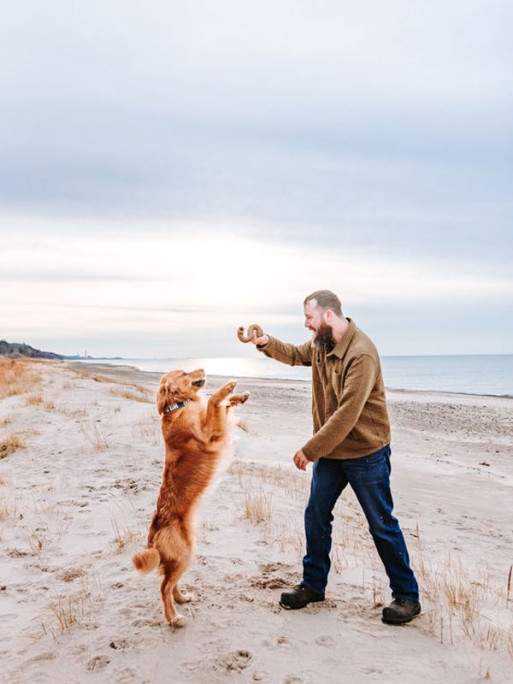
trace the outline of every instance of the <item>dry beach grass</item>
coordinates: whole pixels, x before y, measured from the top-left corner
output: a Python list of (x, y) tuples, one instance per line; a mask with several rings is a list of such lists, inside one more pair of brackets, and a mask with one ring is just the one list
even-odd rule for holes
[[(160, 376), (126, 368), (90, 367), (55, 362), (0, 359), (0, 444), (10, 444), (0, 462), (0, 604), (3, 616), (0, 626), (1, 682), (168, 682), (171, 672), (175, 682), (338, 682), (341, 672), (351, 682), (505, 682), (513, 680), (513, 617), (511, 500), (513, 464), (511, 400), (428, 393), (390, 392), (389, 397), (394, 433), (393, 482), (396, 505), (422, 591), (423, 614), (410, 625), (392, 629), (379, 620), (381, 605), (389, 599), (386, 579), (354, 497), (347, 491), (335, 512), (332, 570), (326, 601), (299, 612), (282, 611), (276, 603), (281, 590), (297, 581), (304, 548), (302, 517), (310, 476), (293, 469), (290, 457), (310, 432), (308, 382), (239, 380), (239, 389), (252, 391), (251, 401), (242, 408), (233, 461), (203, 502), (196, 559), (183, 580), (193, 586), (198, 599), (187, 607), (190, 625), (181, 633), (162, 623), (157, 575), (138, 578), (129, 558), (144, 539), (160, 483), (163, 455), (158, 418), (152, 399)], [(212, 391), (225, 379), (210, 379)]]

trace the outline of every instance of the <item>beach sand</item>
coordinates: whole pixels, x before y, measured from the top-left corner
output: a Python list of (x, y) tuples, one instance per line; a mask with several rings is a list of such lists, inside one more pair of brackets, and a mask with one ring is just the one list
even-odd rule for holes
[[(344, 493), (335, 510), (332, 568), (325, 601), (294, 612), (278, 607), (279, 593), (299, 581), (304, 550), (303, 515), (311, 475), (294, 469), (292, 456), (311, 434), (309, 382), (238, 379), (238, 390), (251, 392), (251, 399), (238, 411), (242, 426), (234, 428), (233, 455), (200, 506), (196, 555), (181, 585), (196, 594), (196, 601), (183, 607), (189, 625), (175, 631), (165, 624), (161, 610), (158, 575), (138, 576), (131, 563), (131, 555), (143, 546), (160, 485), (164, 450), (154, 399), (160, 375), (125, 367), (81, 365), (63, 362), (17, 362), (17, 376), (6, 359), (0, 367), (4, 384), (0, 404), (0, 682), (74, 682), (165, 683), (268, 682), (286, 684), (335, 682), (428, 683), (513, 682), (513, 581), (507, 582), (513, 560), (513, 399), (437, 393), (387, 392), (393, 429), (392, 482), (395, 504), (421, 588), (422, 614), (410, 624), (396, 628), (381, 623), (381, 607), (390, 600), (387, 579), (351, 490)], [(210, 378), (204, 393), (212, 393), (225, 379)], [(9, 372), (11, 394), (4, 382)]]

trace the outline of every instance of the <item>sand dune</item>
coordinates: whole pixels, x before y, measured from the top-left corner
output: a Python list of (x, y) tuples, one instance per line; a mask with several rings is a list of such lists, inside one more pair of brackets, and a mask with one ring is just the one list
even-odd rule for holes
[[(302, 522), (310, 475), (296, 471), (290, 459), (311, 432), (308, 382), (239, 379), (238, 389), (252, 391), (251, 400), (239, 410), (242, 428), (236, 428), (233, 459), (202, 503), (195, 561), (184, 577), (184, 587), (196, 593), (196, 602), (183, 606), (190, 620), (186, 629), (173, 631), (162, 618), (157, 574), (139, 578), (131, 563), (131, 555), (142, 546), (159, 487), (164, 453), (154, 398), (159, 376), (126, 367), (93, 366), (50, 361), (0, 362), (1, 383), (0, 396), (0, 643), (1, 681), (8, 682), (274, 682), (291, 684), (347, 681), (356, 683), (513, 682), (513, 580), (507, 581), (513, 561), (511, 510), (513, 495), (513, 399), (430, 393), (390, 392), (388, 396), (393, 428), (393, 485), (396, 507), (421, 586), (423, 614), (411, 624), (395, 628), (380, 623), (381, 605), (389, 600), (387, 581), (352, 493), (337, 504), (331, 574), (326, 601), (292, 613), (277, 606), (280, 590), (299, 581), (304, 544)], [(224, 378), (210, 378), (206, 394), (221, 385)]]

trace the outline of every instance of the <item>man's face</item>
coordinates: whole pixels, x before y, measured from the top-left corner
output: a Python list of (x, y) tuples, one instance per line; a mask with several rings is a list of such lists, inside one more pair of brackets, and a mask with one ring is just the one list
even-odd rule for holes
[(317, 306), (316, 300), (311, 300), (304, 305), (305, 327), (314, 332), (315, 332), (324, 324), (323, 317), (323, 313)]
[(305, 327), (314, 332), (313, 341), (319, 351), (328, 353), (331, 352), (335, 345), (332, 334), (332, 327), (325, 319), (325, 315), (317, 306), (316, 300), (311, 300), (305, 304), (304, 308), (305, 322)]

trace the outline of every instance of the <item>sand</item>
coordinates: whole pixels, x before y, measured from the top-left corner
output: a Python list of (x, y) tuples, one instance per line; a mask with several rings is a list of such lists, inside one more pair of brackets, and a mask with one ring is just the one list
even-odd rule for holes
[[(297, 612), (278, 607), (279, 592), (299, 581), (304, 544), (302, 517), (311, 474), (295, 470), (291, 456), (311, 435), (309, 382), (239, 379), (238, 388), (253, 395), (239, 411), (241, 426), (234, 429), (233, 455), (200, 507), (196, 556), (182, 583), (196, 595), (195, 602), (184, 607), (189, 625), (173, 631), (162, 617), (157, 573), (140, 578), (131, 565), (131, 555), (143, 545), (160, 484), (164, 450), (154, 400), (159, 375), (122, 367), (84, 365), (49, 361), (28, 364), (35, 374), (16, 394), (0, 400), (0, 443), (15, 446), (0, 453), (0, 531), (0, 657), (2, 682), (192, 682), (354, 683), (513, 682), (513, 586), (507, 586), (513, 559), (513, 399), (437, 393), (388, 392), (393, 434), (392, 479), (396, 514), (402, 526), (421, 588), (422, 614), (412, 623), (399, 627), (385, 626), (380, 619), (382, 605), (390, 600), (386, 577), (353, 494), (348, 490), (336, 506), (331, 572), (326, 601)], [(204, 392), (212, 393), (225, 379), (211, 377)]]

